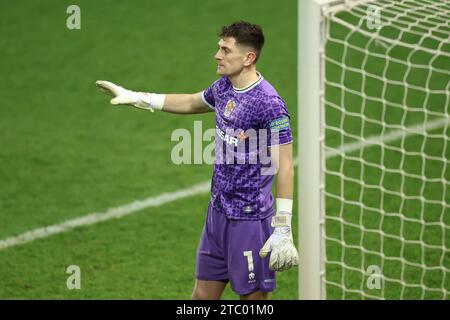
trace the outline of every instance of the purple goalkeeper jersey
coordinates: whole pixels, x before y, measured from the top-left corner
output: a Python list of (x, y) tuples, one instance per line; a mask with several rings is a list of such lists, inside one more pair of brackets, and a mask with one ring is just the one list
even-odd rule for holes
[(215, 144), (215, 160), (211, 188), (211, 203), (215, 209), (224, 213), (228, 218), (243, 220), (258, 220), (266, 218), (274, 212), (273, 205), (272, 186), (274, 178), (274, 172), (271, 168), (270, 154), (267, 147), (291, 143), (293, 139), (290, 127), (290, 116), (284, 102), (273, 87), (259, 74), (259, 80), (244, 89), (235, 89), (230, 80), (225, 76), (219, 79), (203, 92), (203, 101), (215, 111), (215, 123), (216, 127)]

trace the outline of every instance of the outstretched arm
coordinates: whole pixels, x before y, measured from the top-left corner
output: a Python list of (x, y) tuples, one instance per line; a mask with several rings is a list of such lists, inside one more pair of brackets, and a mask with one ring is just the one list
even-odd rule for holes
[(129, 90), (108, 81), (99, 80), (95, 83), (100, 90), (115, 97), (111, 101), (112, 104), (117, 105), (131, 105), (135, 107), (151, 111), (153, 112), (153, 109), (157, 109), (166, 112), (182, 114), (193, 114), (214, 111), (206, 105), (202, 98), (202, 92), (191, 94), (161, 94), (142, 92), (137, 92)]
[(215, 111), (206, 105), (202, 98), (202, 91), (194, 94), (166, 94), (165, 100), (162, 111), (166, 112), (182, 114), (192, 114), (210, 112)]

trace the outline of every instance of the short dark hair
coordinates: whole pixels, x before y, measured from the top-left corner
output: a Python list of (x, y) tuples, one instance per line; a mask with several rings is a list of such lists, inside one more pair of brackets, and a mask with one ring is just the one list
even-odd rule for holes
[(259, 25), (253, 24), (243, 21), (237, 21), (228, 26), (223, 26), (219, 34), (220, 37), (233, 37), (236, 41), (237, 44), (246, 45), (250, 47), (255, 50), (256, 56), (255, 62), (257, 61), (261, 53), (264, 43), (264, 37), (262, 29)]

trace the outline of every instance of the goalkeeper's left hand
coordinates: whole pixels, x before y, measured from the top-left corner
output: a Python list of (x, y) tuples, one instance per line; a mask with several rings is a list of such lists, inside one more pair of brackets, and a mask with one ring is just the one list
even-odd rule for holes
[(131, 91), (126, 89), (111, 82), (102, 80), (98, 80), (96, 83), (97, 87), (102, 91), (107, 94), (114, 96), (114, 97), (110, 102), (115, 105), (121, 104), (130, 105), (134, 106), (138, 108), (148, 110), (152, 112), (154, 107), (151, 103), (151, 94)]
[(274, 271), (284, 271), (294, 266), (298, 265), (298, 252), (294, 245), (291, 229), (291, 221), (292, 213), (280, 211), (272, 219), (272, 226), (275, 227), (273, 234), (269, 238), (259, 253), (260, 256), (264, 258), (271, 252), (269, 264), (269, 268)]

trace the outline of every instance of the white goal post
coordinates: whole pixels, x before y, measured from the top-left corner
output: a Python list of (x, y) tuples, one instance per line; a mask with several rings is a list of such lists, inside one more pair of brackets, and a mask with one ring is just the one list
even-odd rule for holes
[(450, 148), (449, 140), (450, 82), (450, 0), (298, 0), (298, 183), (299, 299), (448, 299), (450, 288)]
[(321, 66), (322, 60), (321, 56), (323, 21), (320, 2), (309, 0), (299, 0), (298, 7), (298, 101), (299, 108), (298, 113), (298, 173), (299, 243), (300, 258), (299, 269), (299, 299), (318, 299), (325, 298), (325, 291), (323, 278), (325, 270), (324, 264), (323, 221), (322, 180), (323, 150), (321, 141), (322, 133), (321, 122), (322, 114), (323, 72)]

